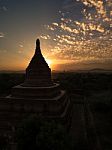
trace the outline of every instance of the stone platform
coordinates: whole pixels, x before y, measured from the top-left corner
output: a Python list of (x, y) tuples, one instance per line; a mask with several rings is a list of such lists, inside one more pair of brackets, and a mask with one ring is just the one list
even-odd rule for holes
[(19, 110), (17, 111), (25, 110), (23, 111), (28, 113), (30, 112), (44, 115), (45, 116), (57, 118), (61, 117), (62, 119), (66, 113), (68, 109), (70, 102), (68, 98), (65, 93), (65, 91), (60, 91), (60, 93), (56, 96), (52, 98), (38, 98), (38, 99), (35, 97), (31, 97), (33, 98), (29, 97), (30, 98), (23, 97), (13, 97), (10, 95), (5, 98), (7, 99), (4, 99), (4, 103), (7, 102), (9, 103), (10, 107), (13, 107), (11, 108), (16, 111)]
[(33, 87), (27, 86), (29, 87), (22, 86), (22, 84), (14, 87), (12, 89), (12, 95), (10, 96), (18, 98), (24, 98), (22, 97), (27, 98), (34, 98), (32, 99), (37, 98), (35, 99), (42, 98), (40, 99), (47, 98), (52, 98), (60, 94), (61, 90), (60, 92), (60, 85), (56, 83), (52, 84), (51, 86), (43, 87)]

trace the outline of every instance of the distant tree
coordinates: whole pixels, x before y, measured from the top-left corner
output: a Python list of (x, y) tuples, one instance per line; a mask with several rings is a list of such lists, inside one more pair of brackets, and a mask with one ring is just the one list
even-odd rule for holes
[(27, 149), (28, 150), (32, 150), (30, 149), (35, 150), (37, 148), (36, 143), (36, 138), (39, 133), (41, 124), (41, 122), (37, 121), (38, 120), (34, 117), (31, 117), (23, 121), (17, 129), (16, 135), (14, 136), (16, 136), (17, 144), (17, 149), (19, 150), (23, 150)]
[(21, 74), (17, 73), (19, 74), (13, 73), (1, 73), (0, 76), (0, 94), (6, 93), (6, 94), (10, 93), (12, 87), (21, 83), (24, 81), (24, 74)]
[(62, 124), (58, 123), (57, 122), (52, 120), (48, 121), (44, 120), (46, 119), (42, 119), (35, 117), (31, 117), (23, 122), (21, 126), (18, 128), (17, 129), (16, 135), (17, 143), (17, 149), (20, 150), (26, 150), (24, 149), (31, 150), (67, 150), (71, 149), (72, 144), (70, 144), (71, 141), (67, 132), (65, 128)]
[(1, 134), (0, 137), (0, 150), (9, 150), (9, 141), (7, 136)]

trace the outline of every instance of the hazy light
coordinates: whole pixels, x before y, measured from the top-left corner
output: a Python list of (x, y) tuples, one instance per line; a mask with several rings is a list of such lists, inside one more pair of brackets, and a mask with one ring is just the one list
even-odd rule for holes
[(48, 59), (45, 59), (48, 64), (48, 65), (51, 69), (53, 64), (52, 60)]

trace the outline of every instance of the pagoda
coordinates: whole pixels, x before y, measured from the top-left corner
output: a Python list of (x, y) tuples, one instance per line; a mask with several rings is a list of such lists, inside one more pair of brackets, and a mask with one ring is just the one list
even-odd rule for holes
[(58, 83), (54, 83), (52, 80), (51, 75), (51, 70), (48, 65), (43, 56), (41, 52), (39, 39), (37, 39), (36, 42), (36, 47), (34, 55), (31, 60), (27, 68), (26, 69), (25, 81), (21, 84), (14, 87), (12, 89), (11, 95), (6, 98), (10, 99), (12, 103), (13, 102), (14, 106), (13, 104), (15, 110), (18, 109), (23, 110), (26, 112), (33, 112), (41, 114), (44, 116), (56, 118), (63, 118), (67, 115), (70, 104), (70, 101), (67, 96), (65, 91), (60, 89), (60, 85)]

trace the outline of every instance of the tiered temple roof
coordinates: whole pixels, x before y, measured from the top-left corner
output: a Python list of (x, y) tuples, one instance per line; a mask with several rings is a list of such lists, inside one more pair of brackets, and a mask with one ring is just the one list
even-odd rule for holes
[(35, 53), (30, 62), (27, 68), (26, 69), (26, 77), (25, 81), (22, 85), (22, 86), (39, 87), (49, 86), (53, 84), (51, 78), (51, 70), (45, 60), (41, 52), (40, 46), (40, 42), (38, 38), (36, 41), (36, 46)]

